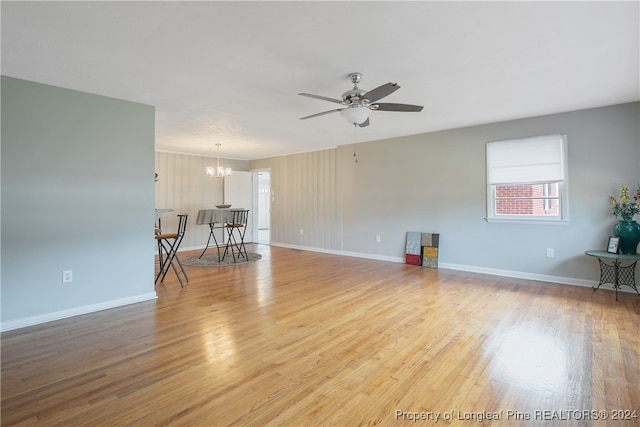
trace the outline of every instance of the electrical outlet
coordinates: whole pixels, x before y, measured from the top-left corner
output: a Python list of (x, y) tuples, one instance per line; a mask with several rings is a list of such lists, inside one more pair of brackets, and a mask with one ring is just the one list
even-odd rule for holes
[(546, 251), (546, 256), (550, 258), (553, 258), (554, 256), (554, 249), (552, 248), (547, 248)]
[(304, 233), (303, 229), (300, 229), (300, 235), (303, 235)]
[(64, 283), (68, 283), (72, 282), (73, 278), (73, 274), (72, 270), (63, 270), (62, 273), (62, 282)]
[(380, 235), (376, 235), (376, 242), (381, 242), (381, 237)]

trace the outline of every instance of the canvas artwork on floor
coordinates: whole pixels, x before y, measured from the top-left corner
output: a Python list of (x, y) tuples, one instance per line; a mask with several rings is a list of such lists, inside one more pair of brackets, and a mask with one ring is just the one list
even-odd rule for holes
[(407, 232), (406, 252), (405, 254), (406, 264), (415, 265), (431, 268), (438, 268), (439, 237), (439, 233)]

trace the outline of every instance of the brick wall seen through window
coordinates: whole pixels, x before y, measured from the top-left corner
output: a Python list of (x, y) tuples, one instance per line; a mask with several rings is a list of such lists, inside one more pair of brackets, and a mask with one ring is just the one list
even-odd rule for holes
[(558, 199), (558, 183), (546, 183), (544, 184), (533, 184), (496, 186), (495, 209), (496, 215), (548, 216), (559, 216)]

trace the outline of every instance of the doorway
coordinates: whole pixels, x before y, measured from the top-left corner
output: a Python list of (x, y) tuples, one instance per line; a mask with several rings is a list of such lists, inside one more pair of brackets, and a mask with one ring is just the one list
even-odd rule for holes
[(253, 235), (256, 236), (253, 242), (261, 244), (270, 244), (270, 221), (271, 201), (270, 170), (253, 171), (254, 193), (254, 205), (255, 209), (254, 218), (254, 231)]

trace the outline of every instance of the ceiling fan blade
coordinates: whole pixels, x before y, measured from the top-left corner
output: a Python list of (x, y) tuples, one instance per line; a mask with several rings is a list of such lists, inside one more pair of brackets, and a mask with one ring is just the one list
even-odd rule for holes
[(388, 83), (383, 85), (369, 91), (363, 95), (363, 98), (368, 100), (372, 103), (380, 99), (389, 95), (399, 89), (401, 87), (396, 83)]
[(369, 119), (368, 117), (365, 121), (357, 125), (362, 128), (363, 127), (369, 126), (370, 122), (369, 123)]
[(344, 108), (339, 108), (341, 109), (336, 109), (318, 113), (300, 118), (300, 120), (307, 119), (328, 114), (335, 112), (338, 112), (344, 110)]
[(373, 110), (386, 111), (411, 112), (418, 112), (422, 111), (423, 107), (424, 106), (406, 104), (388, 103), (378, 103), (371, 106)]
[(342, 104), (342, 101), (337, 99), (326, 97), (318, 95), (311, 94), (305, 93), (298, 93), (298, 95), (304, 96), (317, 99), (323, 100), (336, 103)]

